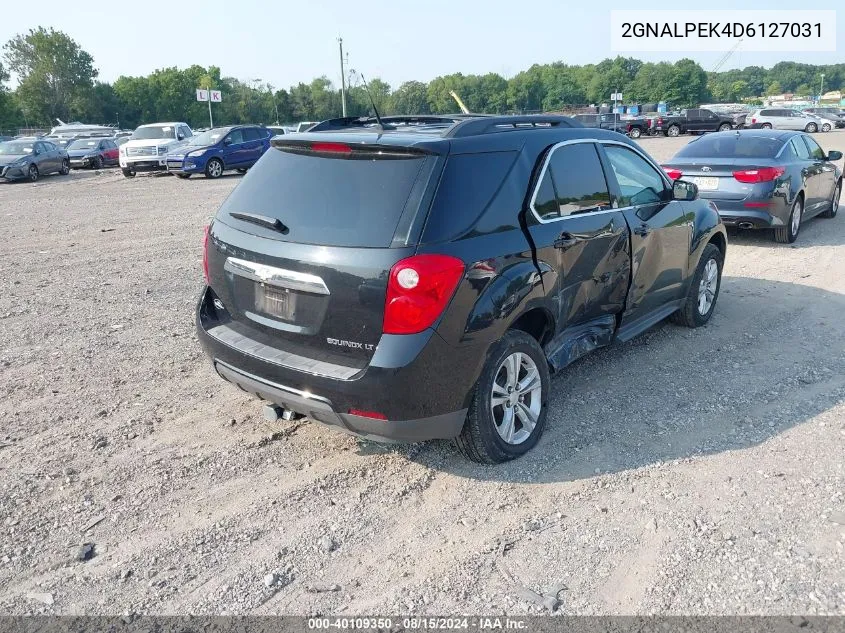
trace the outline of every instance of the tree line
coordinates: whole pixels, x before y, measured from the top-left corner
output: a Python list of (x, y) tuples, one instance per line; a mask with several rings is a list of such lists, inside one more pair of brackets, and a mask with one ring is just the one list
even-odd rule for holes
[[(215, 124), (254, 122), (267, 124), (329, 119), (341, 115), (341, 94), (338, 86), (325, 76), (284, 89), (259, 81), (249, 82), (222, 75), (219, 67), (164, 68), (140, 77), (121, 76), (112, 83), (99, 81), (93, 57), (62, 31), (40, 27), (18, 35), (5, 44), (0, 69), (0, 129), (51, 127), (56, 119), (118, 124), (126, 129), (152, 121), (179, 120), (200, 128), (208, 123), (207, 104), (195, 101), (196, 88), (220, 89), (223, 103), (213, 104)], [(823, 72), (825, 89), (841, 89), (845, 83), (845, 64), (815, 65), (783, 61), (768, 69), (759, 66), (709, 73), (693, 60), (651, 63), (621, 56), (594, 64), (570, 65), (560, 62), (534, 65), (509, 79), (494, 73), (479, 75), (457, 73), (437, 77), (429, 82), (407, 81), (394, 88), (378, 77), (367, 83), (373, 102), (382, 114), (431, 114), (456, 112), (457, 107), (449, 91), (455, 91), (471, 111), (492, 113), (556, 111), (587, 104), (607, 102), (612, 92), (623, 91), (626, 103), (655, 103), (663, 100), (674, 107), (689, 107), (705, 102), (734, 102), (777, 93), (818, 94)], [(372, 108), (361, 77), (351, 77), (347, 97), (347, 113), (352, 116), (372, 114)], [(17, 88), (9, 88), (10, 70), (20, 79)]]

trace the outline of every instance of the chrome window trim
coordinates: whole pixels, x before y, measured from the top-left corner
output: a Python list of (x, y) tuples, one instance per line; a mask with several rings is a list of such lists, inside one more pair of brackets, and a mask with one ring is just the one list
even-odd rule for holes
[(318, 276), (274, 267), (231, 257), (228, 257), (224, 264), (224, 271), (258, 282), (280, 287), (323, 295), (331, 295), (323, 279)]
[(637, 147), (632, 146), (624, 142), (611, 139), (583, 138), (559, 142), (552, 146), (547, 155), (540, 173), (535, 185), (529, 205), (531, 212), (540, 224), (546, 224), (572, 218), (579, 218), (615, 212), (627, 207), (618, 207), (616, 199), (612, 201), (613, 208), (567, 215), (549, 219), (543, 219), (537, 211), (535, 205), (540, 186), (546, 174), (552, 156), (557, 149), (565, 146), (585, 143), (607, 145), (616, 145), (631, 150), (640, 156), (656, 170), (667, 188), (672, 188), (672, 184), (662, 169), (650, 157)]

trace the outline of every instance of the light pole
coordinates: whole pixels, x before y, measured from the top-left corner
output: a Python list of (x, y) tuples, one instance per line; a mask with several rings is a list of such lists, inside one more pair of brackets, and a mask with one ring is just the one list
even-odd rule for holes
[(820, 88), (818, 102), (820, 106), (823, 91), (824, 73), (821, 73), (820, 76), (821, 77), (820, 82)]
[(280, 124), (279, 119), (278, 105), (276, 99), (274, 89), (272, 85), (268, 83), (267, 88), (268, 92), (272, 98), (275, 112), (275, 124), (278, 125)]

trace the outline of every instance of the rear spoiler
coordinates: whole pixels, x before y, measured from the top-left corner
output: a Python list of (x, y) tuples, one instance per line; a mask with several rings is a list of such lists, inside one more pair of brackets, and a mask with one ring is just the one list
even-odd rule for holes
[(286, 135), (271, 139), (271, 146), (280, 151), (301, 154), (318, 155), (328, 158), (376, 160), (381, 159), (405, 159), (418, 158), (438, 153), (428, 148), (415, 145), (411, 146), (377, 143), (347, 142), (343, 140), (330, 140), (293, 138), (294, 135)]

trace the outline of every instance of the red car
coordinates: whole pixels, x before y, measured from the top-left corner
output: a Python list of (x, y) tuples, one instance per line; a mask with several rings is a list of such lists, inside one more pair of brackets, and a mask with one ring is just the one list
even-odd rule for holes
[(66, 148), (70, 159), (71, 168), (84, 168), (99, 169), (107, 165), (118, 165), (119, 149), (113, 138), (79, 138), (72, 141)]

